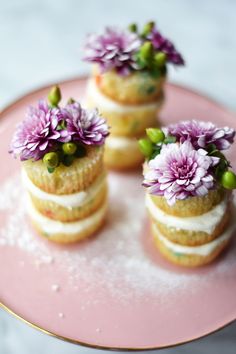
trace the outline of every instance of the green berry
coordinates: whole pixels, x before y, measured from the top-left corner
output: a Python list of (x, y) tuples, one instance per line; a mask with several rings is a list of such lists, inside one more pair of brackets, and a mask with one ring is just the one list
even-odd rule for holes
[(144, 139), (140, 139), (138, 142), (140, 150), (143, 154), (145, 157), (149, 157), (151, 156), (153, 151), (153, 147), (152, 143), (149, 139), (143, 138)]
[(77, 148), (77, 145), (76, 144), (72, 142), (67, 142), (69, 143), (65, 143), (62, 145), (62, 149), (64, 153), (68, 155), (72, 155), (76, 152)]
[(162, 52), (159, 52), (155, 54), (154, 59), (155, 63), (158, 67), (162, 67), (166, 64), (166, 60), (167, 58), (166, 54)]
[(161, 129), (155, 128), (147, 128), (146, 131), (147, 135), (151, 141), (152, 143), (157, 144), (163, 142), (165, 138), (165, 134), (164, 133)]
[(232, 171), (225, 171), (222, 175), (221, 179), (221, 183), (224, 188), (229, 189), (235, 189), (236, 187), (236, 176), (234, 172)]
[(135, 23), (131, 23), (133, 24), (130, 24), (128, 28), (130, 31), (131, 32), (136, 33), (137, 31), (137, 25)]
[(57, 86), (53, 86), (48, 95), (48, 100), (51, 105), (55, 107), (57, 106), (61, 99), (61, 92), (59, 87)]
[(151, 42), (149, 41), (147, 41), (141, 46), (140, 51), (140, 57), (145, 60), (147, 61), (151, 60), (153, 52), (153, 46)]
[(142, 36), (146, 37), (144, 36), (146, 36), (151, 32), (155, 25), (155, 22), (151, 21), (146, 24), (145, 25), (142, 32)]
[(59, 160), (58, 154), (55, 152), (48, 152), (50, 153), (46, 153), (43, 158), (43, 162), (46, 166), (47, 168), (52, 169), (56, 168), (58, 166)]

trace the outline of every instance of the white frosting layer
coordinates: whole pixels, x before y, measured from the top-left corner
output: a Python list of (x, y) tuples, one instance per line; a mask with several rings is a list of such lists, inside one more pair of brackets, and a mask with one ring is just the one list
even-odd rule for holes
[(159, 208), (155, 205), (151, 198), (150, 194), (146, 193), (146, 206), (152, 216), (156, 221), (166, 225), (167, 227), (174, 228), (178, 230), (183, 230), (205, 232), (208, 234), (212, 234), (212, 233), (221, 220), (226, 210), (227, 206), (227, 200), (226, 198), (220, 203), (215, 207), (208, 212), (198, 216), (192, 217), (178, 217), (170, 215)]
[(89, 228), (103, 219), (104, 216), (107, 211), (107, 203), (105, 202), (97, 211), (86, 218), (80, 220), (75, 222), (62, 222), (53, 220), (48, 218), (44, 216), (36, 210), (32, 203), (33, 202), (28, 201), (28, 211), (30, 216), (35, 223), (39, 225), (43, 232), (50, 234), (55, 234), (59, 233), (68, 234), (74, 234), (82, 232)]
[(160, 233), (156, 225), (152, 225), (157, 233), (157, 237), (161, 240), (160, 241), (164, 243), (166, 247), (175, 253), (190, 255), (195, 255), (206, 256), (210, 254), (220, 245), (224, 242), (229, 240), (235, 227), (232, 223), (219, 238), (217, 238), (210, 242), (203, 245), (197, 246), (185, 246), (174, 243), (169, 240)]
[(138, 148), (138, 143), (136, 138), (120, 137), (113, 136), (109, 136), (106, 140), (106, 145), (108, 148), (122, 150), (126, 150), (127, 148), (127, 151), (135, 149), (136, 151)]
[(55, 203), (66, 208), (70, 208), (82, 206), (90, 200), (99, 192), (106, 182), (105, 178), (105, 174), (99, 176), (91, 186), (85, 191), (79, 191), (81, 192), (65, 195), (59, 195), (48, 193), (42, 190), (36, 186), (34, 184), (27, 175), (26, 171), (23, 168), (22, 173), (22, 177), (23, 183), (28, 191), (33, 195), (39, 199), (46, 201), (54, 202)]
[(87, 91), (87, 96), (92, 98), (93, 101), (95, 106), (102, 111), (103, 110), (105, 110), (111, 112), (116, 112), (125, 113), (135, 111), (137, 111), (137, 107), (141, 107), (146, 109), (155, 110), (162, 104), (162, 100), (158, 101), (159, 102), (151, 103), (139, 104), (138, 106), (134, 104), (133, 105), (129, 105), (121, 104), (111, 99), (103, 94), (98, 88), (96, 84), (94, 79), (90, 79), (88, 82)]

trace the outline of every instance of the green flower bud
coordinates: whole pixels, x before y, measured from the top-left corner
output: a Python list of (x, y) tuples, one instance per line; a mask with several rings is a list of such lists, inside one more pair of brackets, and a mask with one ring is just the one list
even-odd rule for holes
[(146, 157), (150, 157), (152, 155), (153, 151), (153, 147), (152, 143), (149, 139), (143, 138), (144, 139), (140, 139), (138, 142), (140, 150), (143, 154)]
[(130, 32), (136, 33), (137, 31), (137, 25), (135, 23), (131, 23), (133, 24), (130, 24), (128, 28)]
[(80, 145), (77, 147), (76, 154), (75, 153), (76, 157), (81, 158), (85, 157), (87, 153), (85, 146), (81, 145)]
[(140, 51), (140, 57), (145, 60), (148, 61), (152, 58), (153, 50), (153, 46), (151, 42), (149, 41), (147, 41), (141, 46)]
[(151, 21), (146, 24), (145, 25), (142, 32), (142, 36), (146, 36), (151, 32), (155, 25), (155, 22)]
[(166, 64), (166, 60), (167, 58), (166, 54), (162, 52), (159, 52), (155, 54), (154, 59), (155, 63), (158, 67), (162, 67)]
[(165, 134), (164, 133), (161, 129), (155, 128), (147, 128), (146, 131), (147, 135), (151, 141), (152, 143), (157, 144), (163, 142), (165, 138)]
[(71, 104), (75, 103), (75, 100), (73, 98), (69, 98), (67, 102), (67, 104)]
[(62, 145), (62, 149), (64, 153), (68, 155), (72, 155), (76, 152), (77, 148), (77, 145), (76, 144), (72, 142), (67, 142), (69, 143), (65, 143)]
[(177, 137), (169, 135), (164, 139), (164, 143), (166, 144), (175, 143), (177, 139), (175, 138)]
[(61, 92), (59, 87), (57, 86), (53, 86), (48, 95), (48, 100), (51, 105), (55, 107), (57, 106), (61, 99)]
[(59, 162), (59, 158), (57, 153), (55, 152), (48, 152), (50, 153), (46, 153), (43, 158), (43, 162), (46, 166), (47, 168), (52, 169), (56, 168), (58, 166)]
[(71, 166), (75, 158), (75, 156), (73, 155), (64, 155), (62, 161), (63, 164), (68, 167)]
[(229, 189), (235, 189), (236, 187), (236, 176), (234, 172), (232, 171), (225, 171), (222, 175), (221, 179), (221, 183), (224, 188)]

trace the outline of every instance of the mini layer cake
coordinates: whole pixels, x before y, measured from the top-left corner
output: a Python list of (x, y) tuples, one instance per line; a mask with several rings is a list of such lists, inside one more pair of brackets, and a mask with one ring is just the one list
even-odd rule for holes
[(68, 243), (78, 241), (95, 233), (103, 224), (107, 210), (107, 190), (106, 173), (103, 165), (104, 145), (105, 139), (108, 135), (108, 128), (104, 119), (100, 117), (97, 110), (84, 110), (79, 103), (70, 99), (64, 108), (59, 106), (61, 95), (59, 88), (55, 86), (48, 95), (49, 104), (45, 101), (40, 101), (37, 107), (30, 107), (25, 120), (19, 125), (14, 135), (11, 146), (11, 152), (22, 160), (22, 178), (29, 195), (28, 202), (28, 211), (33, 224), (39, 233), (53, 241), (61, 243)]
[(105, 153), (105, 162), (109, 168), (124, 169), (136, 167), (143, 161), (143, 157), (138, 148), (137, 139), (143, 136), (146, 128), (158, 125), (158, 114), (164, 102), (164, 85), (167, 73), (167, 64), (183, 65), (184, 61), (171, 42), (162, 36), (153, 22), (145, 24), (143, 30), (139, 33), (136, 24), (131, 25), (126, 31), (107, 27), (102, 35), (89, 35), (85, 48), (85, 60), (94, 64), (91, 77), (88, 83), (86, 102), (89, 107), (97, 107), (111, 126), (111, 136), (106, 140)]
[(222, 150), (228, 149), (233, 142), (235, 131), (227, 127), (219, 128), (209, 122), (185, 121), (160, 130), (154, 128), (147, 131), (148, 138), (140, 141), (140, 148), (147, 158), (144, 168), (144, 180), (143, 185), (147, 188), (146, 199), (146, 205), (151, 221), (151, 227), (155, 242), (159, 250), (166, 258), (175, 263), (186, 266), (198, 266), (209, 263), (219, 255), (229, 242), (233, 229), (232, 214), (233, 210), (232, 203), (232, 189), (236, 189), (236, 176), (233, 171), (229, 170), (230, 164), (222, 152)]

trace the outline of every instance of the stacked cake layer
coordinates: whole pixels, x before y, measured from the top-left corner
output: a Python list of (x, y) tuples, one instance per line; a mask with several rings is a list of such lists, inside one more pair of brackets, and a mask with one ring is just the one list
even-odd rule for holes
[(178, 200), (173, 206), (169, 206), (163, 197), (156, 196), (146, 193), (146, 206), (150, 215), (152, 232), (154, 237), (155, 243), (162, 254), (172, 262), (186, 266), (197, 266), (209, 263), (225, 248), (229, 241), (232, 233), (232, 226), (230, 221), (231, 211), (231, 199), (229, 195), (221, 190), (215, 190), (209, 192), (205, 197), (194, 197), (184, 200)]
[[(98, 78), (96, 76), (89, 80), (87, 94), (87, 105), (90, 107), (97, 107), (100, 113), (106, 118), (111, 129), (111, 135), (106, 139), (105, 158), (105, 163), (112, 168), (123, 169), (135, 167), (141, 163), (143, 159), (138, 147), (137, 139), (143, 136), (147, 127), (158, 125), (157, 115), (161, 108), (164, 101), (162, 87), (164, 80), (160, 79), (155, 81), (159, 84), (155, 86), (149, 83), (147, 77), (145, 80), (141, 75), (135, 74), (131, 75), (127, 78), (123, 78), (118, 75), (107, 73)], [(111, 75), (112, 77), (112, 82), (109, 81)], [(155, 96), (153, 93), (155, 90)]]
[(96, 148), (92, 147), (87, 149), (87, 155), (81, 159), (76, 159), (69, 168), (62, 165), (58, 167), (54, 173), (49, 173), (45, 168), (42, 161), (26, 161), (23, 165), (22, 176), (23, 182), (29, 194), (29, 214), (36, 229), (44, 236), (53, 241), (64, 243), (74, 242), (89, 236), (95, 232), (103, 223), (107, 209), (107, 189), (106, 174), (103, 167), (103, 148)]

